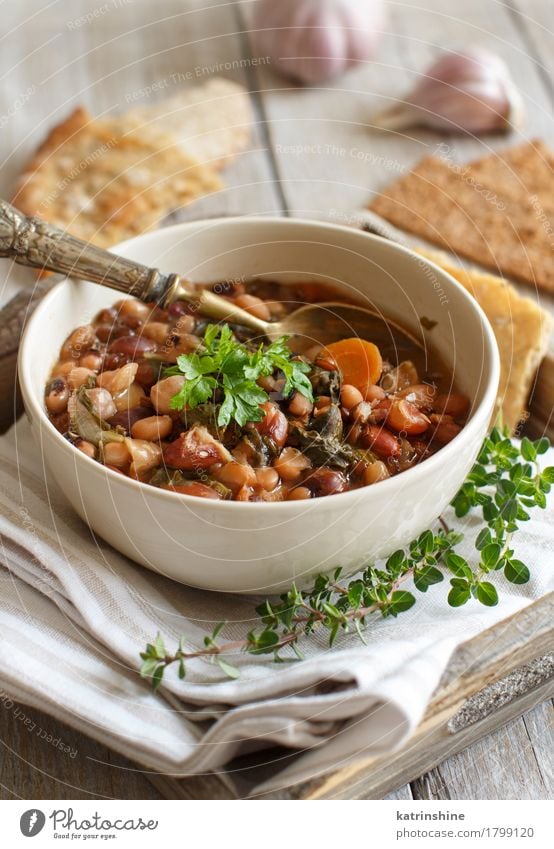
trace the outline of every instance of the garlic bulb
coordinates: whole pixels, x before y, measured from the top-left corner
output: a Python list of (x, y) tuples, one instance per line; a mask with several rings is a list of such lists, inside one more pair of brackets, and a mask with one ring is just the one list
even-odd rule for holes
[(430, 66), (412, 91), (404, 100), (376, 116), (372, 123), (376, 126), (389, 129), (403, 129), (418, 125), (451, 132), (466, 132), (474, 134), (497, 131), (507, 131), (522, 124), (523, 114), (523, 104), (503, 60), (483, 49), (470, 48), (446, 53)]
[(336, 77), (358, 62), (372, 58), (380, 38), (385, 19), (385, 5), (383, 0), (258, 0), (254, 8), (252, 23), (252, 36), (256, 49), (260, 54), (269, 56), (273, 66), (287, 75), (304, 83), (316, 83)]

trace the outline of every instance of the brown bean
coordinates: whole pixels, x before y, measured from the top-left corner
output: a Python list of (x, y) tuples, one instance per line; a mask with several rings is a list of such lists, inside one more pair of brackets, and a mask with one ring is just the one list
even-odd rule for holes
[(264, 490), (271, 493), (277, 486), (279, 482), (279, 476), (277, 470), (271, 467), (263, 467), (255, 470), (257, 483)]
[(131, 434), (133, 438), (154, 441), (158, 441), (167, 437), (171, 432), (173, 428), (173, 421), (170, 416), (166, 415), (160, 416), (149, 416), (139, 419), (132, 425)]
[(255, 427), (259, 432), (268, 436), (273, 440), (277, 447), (282, 447), (287, 439), (288, 433), (288, 422), (286, 417), (276, 405), (271, 402), (266, 402), (260, 406), (264, 411), (264, 417), (262, 421), (255, 423)]
[(399, 456), (401, 449), (397, 438), (391, 433), (383, 427), (379, 427), (371, 425), (362, 433), (361, 441), (363, 446), (372, 450), (380, 456), (385, 457), (395, 457)]
[(312, 494), (311, 490), (307, 487), (297, 487), (288, 492), (287, 500), (306, 500), (311, 498)]
[(439, 413), (449, 415), (455, 418), (459, 418), (465, 415), (469, 408), (469, 399), (465, 396), (461, 394), (450, 393), (438, 395), (434, 404), (434, 410)]
[(162, 487), (163, 489), (188, 495), (215, 500), (221, 500), (221, 495), (217, 491), (208, 485), (195, 481), (190, 481), (192, 482), (180, 485), (173, 485), (169, 484)]
[(368, 402), (380, 401), (386, 398), (386, 394), (384, 390), (379, 386), (370, 384), (365, 387), (364, 392), (364, 400)]
[(157, 343), (162, 345), (167, 342), (170, 332), (169, 324), (163, 322), (151, 321), (143, 325), (142, 334)]
[(236, 493), (245, 486), (254, 486), (257, 480), (255, 471), (252, 467), (246, 464), (242, 464), (235, 461), (232, 461), (225, 464), (213, 474), (215, 478)]
[(306, 469), (310, 468), (311, 464), (310, 460), (297, 449), (292, 447), (285, 447), (278, 458), (274, 461), (273, 465), (280, 477), (286, 481), (292, 481), (297, 480)]
[(103, 448), (103, 453), (104, 463), (117, 468), (118, 469), (126, 468), (130, 463), (131, 457), (127, 447), (124, 442), (114, 442), (105, 444)]
[(385, 479), (390, 476), (388, 469), (384, 462), (377, 460), (367, 466), (364, 472), (364, 482), (366, 485), (370, 485)]
[(325, 467), (320, 467), (309, 474), (304, 481), (304, 485), (309, 488), (316, 497), (319, 497), (342, 492), (348, 488), (348, 484), (346, 478), (341, 472)]
[(453, 421), (444, 418), (433, 426), (433, 430), (431, 431), (432, 439), (442, 445), (447, 444), (459, 434), (462, 428)]
[(152, 305), (147, 304), (134, 298), (128, 298), (119, 302), (115, 305), (118, 310), (119, 315), (123, 317), (132, 317), (144, 321), (149, 317), (152, 311)]
[(312, 402), (305, 396), (299, 392), (295, 391), (288, 405), (288, 411), (294, 416), (301, 418), (309, 416), (313, 408)]
[(93, 443), (87, 441), (83, 439), (79, 439), (74, 443), (76, 448), (90, 458), (95, 460), (96, 454), (96, 448)]
[(234, 298), (234, 303), (241, 308), (252, 315), (262, 320), (267, 321), (271, 320), (271, 313), (266, 303), (261, 299), (255, 296), (248, 294), (241, 294)]
[(386, 420), (388, 426), (399, 433), (403, 432), (409, 435), (417, 435), (426, 431), (429, 427), (430, 421), (415, 405), (404, 399), (397, 399), (392, 402)]
[(51, 380), (47, 387), (45, 401), (46, 407), (50, 413), (58, 414), (64, 412), (67, 408), (70, 392), (66, 381), (62, 378), (57, 377)]
[(96, 341), (96, 335), (95, 328), (91, 325), (84, 325), (75, 329), (70, 335), (62, 347), (60, 356), (62, 360), (74, 359), (76, 360), (80, 358), (81, 354), (90, 349)]
[(141, 356), (148, 352), (152, 352), (157, 348), (156, 343), (144, 336), (122, 336), (115, 340), (111, 343), (108, 350), (111, 354), (116, 353), (120, 353), (132, 358)]
[(95, 372), (98, 372), (102, 365), (103, 359), (101, 355), (93, 352), (90, 352), (80, 358), (79, 362), (79, 366), (89, 369)]
[(436, 394), (436, 388), (428, 384), (415, 384), (405, 388), (398, 392), (398, 397), (406, 400), (421, 410), (428, 410), (432, 409)]
[(358, 388), (350, 384), (344, 384), (341, 389), (340, 395), (341, 403), (348, 410), (352, 410), (364, 401), (363, 397)]
[(135, 422), (141, 419), (152, 416), (152, 412), (151, 408), (140, 406), (135, 408), (125, 409), (117, 412), (106, 421), (114, 428), (119, 427), (124, 429), (127, 435), (130, 435), (133, 426)]

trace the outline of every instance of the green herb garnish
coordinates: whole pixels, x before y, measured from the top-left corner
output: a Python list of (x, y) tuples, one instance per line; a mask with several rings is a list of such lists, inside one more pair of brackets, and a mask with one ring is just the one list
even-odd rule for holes
[(327, 630), (331, 646), (340, 632), (356, 631), (362, 641), (372, 615), (395, 617), (417, 603), (414, 594), (398, 587), (411, 577), (416, 591), (423, 592), (444, 579), (442, 567), (451, 574), (448, 604), (455, 609), (473, 599), (488, 607), (498, 604), (498, 589), (490, 578), (502, 571), (506, 580), (514, 584), (525, 584), (530, 578), (530, 568), (516, 557), (511, 543), (520, 523), (529, 520), (528, 508), (546, 508), (546, 496), (554, 483), (554, 467), (540, 469), (538, 457), (549, 449), (549, 441), (544, 437), (533, 442), (525, 437), (518, 446), (500, 429), (494, 428), (483, 444), (478, 460), (452, 503), (457, 516), (463, 516), (476, 508), (482, 512), (484, 526), (475, 539), (475, 556), (473, 564), (454, 550), (464, 535), (448, 529), (443, 521), (439, 531), (426, 530), (405, 549), (394, 552), (384, 564), (370, 564), (360, 576), (348, 582), (340, 582), (340, 568), (331, 576), (319, 575), (310, 590), (300, 591), (294, 586), (277, 601), (266, 600), (257, 609), (260, 625), (235, 642), (221, 642), (219, 636), (226, 623), (218, 623), (211, 634), (205, 636), (203, 647), (188, 646), (183, 635), (174, 654), (169, 653), (160, 634), (142, 653), (141, 676), (151, 679), (154, 689), (161, 683), (165, 669), (177, 662), (180, 678), (185, 677), (187, 660), (204, 657), (217, 663), (226, 676), (237, 677), (240, 671), (222, 657), (244, 652), (256, 655), (272, 654), (274, 661), (285, 661), (280, 652), (289, 646), (300, 660), (299, 639), (318, 629)]
[(178, 410), (185, 408), (193, 409), (211, 398), (215, 390), (222, 390), (223, 400), (219, 409), (217, 422), (219, 426), (227, 426), (232, 419), (242, 426), (249, 422), (261, 421), (264, 415), (261, 405), (269, 400), (269, 396), (257, 383), (258, 378), (271, 375), (276, 371), (282, 372), (285, 378), (284, 397), (296, 390), (313, 401), (312, 387), (307, 375), (311, 366), (300, 360), (296, 359), (286, 344), (288, 337), (284, 336), (269, 345), (262, 344), (254, 351), (236, 340), (228, 324), (206, 326), (202, 348), (196, 353), (178, 356), (177, 365), (166, 370), (165, 375), (183, 374), (186, 378), (182, 388), (171, 400), (171, 408)]

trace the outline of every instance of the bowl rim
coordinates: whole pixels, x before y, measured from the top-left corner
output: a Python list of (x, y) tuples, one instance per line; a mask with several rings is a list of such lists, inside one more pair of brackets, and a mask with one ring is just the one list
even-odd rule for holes
[[(429, 266), (463, 297), (479, 320), (486, 340), (486, 349), (490, 362), (490, 375), (481, 400), (471, 418), (455, 438), (426, 460), (394, 476), (379, 482), (379, 495), (386, 496), (391, 489), (406, 480), (405, 475), (410, 475), (412, 481), (431, 472), (459, 451), (461, 440), (468, 440), (481, 425), (482, 414), (492, 410), (498, 389), (500, 370), (499, 351), (491, 325), (482, 308), (457, 280), (433, 261), (403, 245), (380, 236), (344, 225), (307, 218), (287, 218), (280, 216), (247, 215), (243, 216), (225, 216), (182, 222), (128, 239), (110, 248), (111, 252), (117, 253), (138, 242), (154, 241), (161, 235), (226, 225), (263, 223), (288, 228), (297, 225), (310, 225), (322, 231), (343, 232), (386, 245), (391, 251), (406, 254)], [(154, 496), (177, 503), (177, 499), (191, 500), (197, 507), (200, 502), (216, 510), (298, 510), (299, 506), (297, 501), (253, 502), (210, 499), (161, 489), (111, 470), (74, 448), (51, 423), (44, 408), (31, 389), (28, 374), (31, 358), (26, 356), (29, 341), (35, 328), (40, 325), (42, 313), (63, 288), (72, 281), (67, 275), (55, 285), (40, 302), (29, 319), (22, 335), (17, 362), (18, 379), (25, 407), (31, 408), (41, 427), (45, 426), (67, 453), (76, 462), (82, 462), (95, 474), (144, 493), (149, 492)], [(331, 505), (339, 498), (345, 507), (347, 498), (353, 503), (365, 494), (375, 491), (373, 486), (364, 486), (318, 499), (311, 499), (305, 504), (326, 503), (331, 499)]]

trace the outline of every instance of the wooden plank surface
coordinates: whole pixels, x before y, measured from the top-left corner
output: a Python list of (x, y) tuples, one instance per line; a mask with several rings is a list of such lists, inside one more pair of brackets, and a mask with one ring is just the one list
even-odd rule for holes
[[(371, 128), (371, 116), (391, 98), (402, 94), (440, 46), (481, 43), (505, 56), (529, 109), (525, 135), (554, 140), (551, 11), (549, 0), (513, 0), (505, 6), (492, 0), (467, 0), (461, 5), (434, 0), (389, 3), (392, 18), (377, 58), (337, 82), (303, 91), (274, 74), (269, 65), (252, 66), (249, 28), (250, 0), (235, 5), (209, 0), (119, 3), (85, 23), (74, 23), (99, 5), (91, 0), (65, 0), (39, 8), (30, 0), (12, 5), (10, 23), (2, 35), (0, 114), (7, 116), (0, 143), (0, 195), (7, 196), (18, 170), (47, 128), (81, 101), (96, 114), (115, 112), (151, 84), (191, 70), (202, 83), (224, 63), (244, 65), (221, 73), (245, 84), (251, 91), (255, 122), (252, 147), (223, 174), (228, 188), (175, 215), (175, 220), (221, 214), (268, 213), (327, 216), (340, 222), (369, 201), (373, 194), (444, 140), (451, 146), (452, 155), (461, 161), (519, 140), (492, 136), (482, 141), (439, 136), (425, 129), (406, 133), (377, 133)], [(392, 793), (391, 798), (524, 798), (527, 792), (540, 799), (553, 792), (552, 704), (548, 700), (521, 719), (515, 718), (551, 694), (548, 681), (530, 690), (484, 719), (453, 735), (455, 742), (443, 736), (444, 721), (463, 697), (546, 649), (542, 629), (545, 614), (528, 612), (527, 635), (506, 658), (499, 647), (507, 641), (485, 636), (475, 655), (466, 646), (453, 665), (425, 720), (431, 724), (412, 744), (430, 748), (428, 758), (385, 768), (377, 763), (295, 789), (296, 797), (347, 796), (372, 797)], [(50, 744), (28, 731), (16, 709), (0, 709), (0, 797), (5, 798), (85, 798), (232, 797), (237, 791), (232, 782), (210, 776), (174, 781), (149, 775), (84, 736), (23, 707), (24, 715), (77, 749), (75, 758), (60, 758)], [(31, 273), (13, 266), (0, 280), (0, 304), (22, 288), (31, 291), (36, 281)], [(13, 398), (0, 372), (1, 409), (12, 415)], [(437, 735), (432, 748), (429, 743), (432, 730)]]

